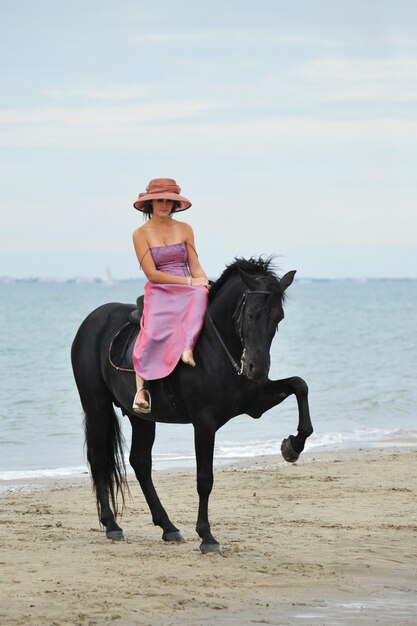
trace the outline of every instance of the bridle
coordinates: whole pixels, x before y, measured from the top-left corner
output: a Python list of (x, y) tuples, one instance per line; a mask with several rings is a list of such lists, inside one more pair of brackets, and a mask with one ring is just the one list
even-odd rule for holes
[(270, 291), (262, 290), (251, 290), (247, 289), (242, 295), (238, 302), (232, 317), (237, 328), (237, 332), (242, 346), (242, 352), (240, 360), (240, 368), (228, 349), (215, 325), (210, 313), (209, 309), (207, 309), (207, 315), (213, 329), (219, 341), (227, 355), (238, 375), (240, 376), (244, 373), (246, 366), (246, 350), (243, 329), (243, 324), (245, 309), (248, 297), (248, 296), (262, 294), (270, 295)]

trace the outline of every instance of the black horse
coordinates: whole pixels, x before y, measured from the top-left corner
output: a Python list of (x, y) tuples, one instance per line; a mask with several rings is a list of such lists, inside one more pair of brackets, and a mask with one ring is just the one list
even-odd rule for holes
[(284, 318), (283, 305), (285, 291), (293, 281), (295, 272), (289, 272), (279, 279), (272, 268), (271, 259), (235, 259), (212, 286), (203, 329), (195, 348), (196, 368), (192, 368), (180, 362), (168, 378), (151, 382), (152, 414), (140, 416), (133, 414), (131, 407), (135, 391), (135, 378), (131, 371), (117, 371), (109, 360), (109, 348), (116, 333), (128, 320), (134, 305), (111, 303), (99, 307), (86, 318), (79, 329), (72, 345), (72, 365), (85, 416), (87, 456), (96, 493), (100, 521), (105, 526), (107, 538), (114, 540), (123, 539), (123, 532), (116, 522), (118, 493), (123, 498), (123, 490), (126, 485), (122, 435), (113, 404), (129, 417), (132, 427), (130, 461), (152, 514), (153, 523), (163, 529), (164, 541), (183, 542), (181, 534), (170, 520), (158, 497), (151, 478), (152, 456), (156, 422), (179, 423), (192, 423), (194, 428), (199, 504), (196, 530), (202, 540), (200, 547), (202, 552), (220, 552), (220, 546), (211, 533), (208, 515), (208, 503), (213, 484), (213, 456), (216, 431), (233, 417), (246, 413), (255, 419), (293, 394), (297, 397), (299, 415), (298, 433), (282, 441), (281, 452), (286, 461), (295, 462), (304, 448), (305, 440), (313, 431), (309, 413), (307, 385), (300, 377), (272, 381), (268, 379), (271, 343), (279, 323)]

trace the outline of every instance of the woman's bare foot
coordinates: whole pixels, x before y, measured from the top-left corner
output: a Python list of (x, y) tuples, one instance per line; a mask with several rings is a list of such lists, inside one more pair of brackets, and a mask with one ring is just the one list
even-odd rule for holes
[(150, 413), (151, 409), (151, 398), (149, 393), (144, 387), (140, 387), (137, 391), (135, 395), (133, 403), (132, 408), (135, 413)]
[(194, 360), (193, 353), (191, 349), (189, 349), (184, 351), (181, 357), (181, 360), (186, 364), (192, 367), (193, 367), (197, 366)]

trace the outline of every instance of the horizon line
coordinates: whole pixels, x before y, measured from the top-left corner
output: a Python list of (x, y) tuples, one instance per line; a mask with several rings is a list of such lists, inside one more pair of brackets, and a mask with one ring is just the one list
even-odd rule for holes
[[(114, 278), (105, 278), (98, 276), (94, 276), (76, 275), (68, 278), (40, 275), (18, 277), (6, 275), (0, 276), (0, 283), (30, 282), (35, 283), (74, 283), (78, 284), (85, 283), (100, 283), (110, 285), (119, 283), (137, 281), (146, 282), (146, 278), (136, 277)], [(295, 276), (295, 282), (320, 281), (417, 281), (417, 276), (341, 276), (337, 277), (315, 276)], [(213, 283), (216, 279), (209, 277)]]

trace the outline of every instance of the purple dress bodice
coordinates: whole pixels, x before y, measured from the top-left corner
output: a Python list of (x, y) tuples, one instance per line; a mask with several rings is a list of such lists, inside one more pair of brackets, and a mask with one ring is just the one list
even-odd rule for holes
[(160, 271), (179, 276), (190, 276), (190, 271), (188, 265), (187, 247), (185, 242), (179, 242), (181, 243), (170, 245), (149, 248), (156, 267)]

